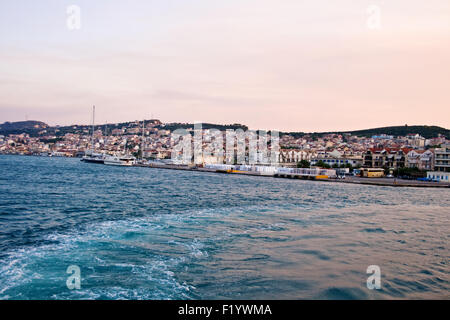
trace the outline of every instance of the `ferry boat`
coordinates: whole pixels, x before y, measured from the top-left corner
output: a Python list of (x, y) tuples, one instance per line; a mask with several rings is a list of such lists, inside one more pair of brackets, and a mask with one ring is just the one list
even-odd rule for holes
[(136, 160), (137, 159), (133, 156), (127, 155), (114, 155), (110, 156), (106, 156), (103, 163), (106, 165), (125, 166), (131, 166), (135, 164)]

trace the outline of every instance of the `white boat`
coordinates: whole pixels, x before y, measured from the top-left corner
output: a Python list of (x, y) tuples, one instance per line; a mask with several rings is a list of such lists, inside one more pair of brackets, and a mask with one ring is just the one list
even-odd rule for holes
[(109, 155), (104, 158), (104, 162), (102, 162), (106, 165), (125, 166), (131, 166), (136, 163), (136, 158), (132, 156), (128, 155)]
[(94, 142), (95, 122), (95, 106), (93, 106), (92, 125), (91, 147), (91, 150), (88, 150), (84, 156), (82, 157), (81, 161), (88, 163), (92, 163), (103, 164), (104, 162), (105, 155), (103, 154), (94, 153), (94, 146), (95, 146)]

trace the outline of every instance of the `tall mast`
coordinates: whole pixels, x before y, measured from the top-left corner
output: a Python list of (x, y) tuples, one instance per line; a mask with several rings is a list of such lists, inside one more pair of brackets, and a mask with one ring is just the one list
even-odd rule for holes
[(144, 158), (144, 147), (145, 131), (145, 120), (143, 120), (142, 133), (141, 151), (141, 160), (145, 159)]
[(95, 122), (95, 104), (93, 107), (92, 127), (92, 135), (91, 139), (92, 151), (92, 155), (94, 152), (94, 138)]

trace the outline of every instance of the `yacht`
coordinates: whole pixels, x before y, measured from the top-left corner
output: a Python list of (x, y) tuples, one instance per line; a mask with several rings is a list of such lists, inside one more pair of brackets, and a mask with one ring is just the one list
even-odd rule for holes
[(82, 157), (81, 161), (88, 163), (93, 163), (102, 164), (104, 163), (105, 155), (103, 154), (94, 153), (94, 141), (95, 121), (95, 106), (93, 106), (92, 125), (91, 147), (91, 149), (86, 152), (85, 156)]
[(136, 159), (134, 156), (128, 155), (109, 155), (104, 158), (104, 164), (107, 165), (126, 166), (131, 166), (136, 163)]

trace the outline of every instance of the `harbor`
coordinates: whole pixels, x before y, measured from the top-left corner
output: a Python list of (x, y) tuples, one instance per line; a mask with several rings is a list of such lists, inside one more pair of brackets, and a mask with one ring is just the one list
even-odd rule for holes
[(293, 168), (258, 166), (244, 166), (222, 165), (209, 165), (203, 166), (187, 165), (167, 164), (152, 162), (150, 163), (137, 163), (133, 166), (148, 168), (172, 170), (180, 170), (202, 172), (239, 175), (244, 175), (279, 178), (295, 179), (310, 180), (326, 182), (343, 183), (382, 186), (398, 187), (445, 188), (450, 188), (450, 183), (441, 182), (410, 180), (391, 178), (368, 178), (348, 175), (343, 178), (337, 178), (336, 170), (315, 168), (313, 169)]

